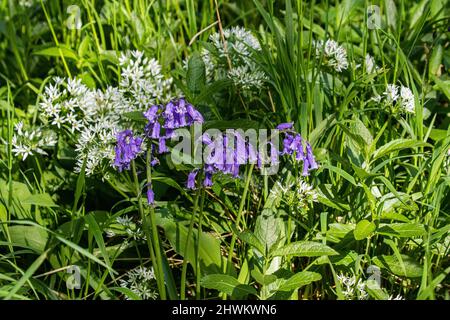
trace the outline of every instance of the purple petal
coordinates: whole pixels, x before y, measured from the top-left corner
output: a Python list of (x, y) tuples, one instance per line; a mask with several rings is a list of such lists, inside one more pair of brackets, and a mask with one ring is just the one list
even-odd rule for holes
[(281, 130), (285, 130), (292, 129), (293, 127), (293, 122), (288, 122), (290, 123), (282, 123), (278, 125), (277, 125), (276, 129)]

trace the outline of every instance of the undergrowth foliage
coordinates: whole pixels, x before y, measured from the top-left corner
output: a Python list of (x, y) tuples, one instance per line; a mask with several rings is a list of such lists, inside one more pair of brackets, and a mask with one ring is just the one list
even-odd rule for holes
[[(374, 300), (449, 299), (450, 245), (450, 63), (448, 29), (450, 20), (448, 0), (311, 2), (307, 1), (108, 1), (26, 1), (0, 3), (0, 200), (0, 298), (11, 299), (257, 299)], [(368, 13), (370, 5), (377, 5), (377, 16)], [(249, 132), (260, 133), (254, 142)], [(188, 135), (191, 140), (178, 149)], [(196, 152), (205, 156), (196, 162)]]

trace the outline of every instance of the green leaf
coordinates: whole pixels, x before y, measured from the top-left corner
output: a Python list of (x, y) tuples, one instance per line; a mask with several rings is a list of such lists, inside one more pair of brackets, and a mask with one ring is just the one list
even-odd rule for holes
[(9, 232), (12, 244), (16, 245), (29, 248), (40, 254), (44, 251), (49, 237), (47, 232), (44, 229), (34, 226), (14, 225), (9, 227)]
[(143, 113), (139, 111), (133, 111), (131, 112), (127, 112), (123, 114), (123, 116), (131, 120), (136, 121), (142, 122), (146, 123), (148, 121), (145, 117)]
[(269, 209), (264, 209), (261, 215), (258, 216), (256, 220), (255, 230), (254, 233), (257, 238), (262, 244), (265, 249), (263, 252), (270, 251), (275, 245), (279, 243), (285, 239), (285, 229), (282, 219), (278, 218), (273, 210)]
[(373, 155), (373, 160), (380, 158), (386, 155), (395, 151), (403, 150), (403, 149), (419, 147), (426, 146), (430, 146), (429, 144), (422, 141), (417, 140), (413, 139), (395, 139), (397, 140), (393, 140), (376, 150)]
[(235, 278), (229, 275), (217, 274), (213, 274), (205, 276), (201, 280), (201, 285), (206, 288), (210, 289), (214, 289), (224, 293), (234, 298), (244, 298), (250, 294), (255, 295), (257, 294), (256, 290), (252, 287), (241, 283)]
[(57, 207), (50, 195), (46, 193), (41, 193), (43, 194), (34, 194), (28, 197), (22, 201), (23, 204), (36, 205), (36, 206), (47, 207)]
[(394, 223), (390, 224), (381, 225), (377, 232), (378, 233), (383, 235), (387, 235), (399, 237), (408, 237), (425, 236), (426, 232), (424, 225), (416, 223)]
[(422, 271), (423, 271), (422, 267), (417, 260), (411, 257), (405, 255), (401, 255), (402, 261), (399, 261), (395, 255), (381, 255), (383, 256), (374, 257), (373, 260), (374, 263), (381, 268), (387, 269), (394, 274), (400, 276), (404, 276), (410, 278), (420, 278), (422, 275)]
[(265, 250), (264, 246), (261, 242), (251, 231), (247, 231), (239, 232), (236, 230), (233, 231), (237, 234), (238, 238), (257, 249), (261, 254), (265, 255)]
[(433, 50), (430, 58), (428, 71), (429, 73), (429, 77), (431, 78), (434, 76), (440, 77), (440, 73), (441, 65), (443, 57), (443, 49), (442, 45), (438, 44), (438, 45), (434, 46), (432, 50)]
[(268, 285), (271, 283), (272, 283), (277, 280), (277, 276), (273, 274), (265, 275), (260, 272), (257, 268), (256, 268), (251, 271), (251, 275), (259, 284), (264, 285)]
[(281, 291), (292, 291), (309, 284), (315, 281), (318, 281), (322, 279), (322, 277), (319, 273), (307, 271), (297, 273), (291, 277), (285, 282), (284, 282), (278, 290)]
[[(165, 213), (161, 211), (157, 213), (157, 224), (161, 226), (164, 230), (167, 238), (175, 251), (186, 259), (191, 264), (195, 272), (196, 264), (196, 247), (198, 230), (194, 228), (189, 241), (190, 244), (186, 253), (185, 250), (188, 233), (188, 228), (183, 223), (175, 222), (172, 216), (164, 216)], [(200, 260), (201, 270), (203, 274), (211, 274), (221, 272), (221, 267), (226, 260), (221, 256), (220, 241), (208, 233), (202, 231), (200, 238), (200, 245), (198, 255)]]
[(336, 255), (339, 253), (328, 246), (318, 242), (306, 241), (300, 241), (296, 242), (293, 242), (280, 248), (273, 251), (271, 256), (290, 256), (307, 257), (311, 257), (327, 255)]
[(354, 236), (356, 240), (361, 240), (365, 239), (376, 230), (376, 226), (374, 223), (367, 220), (362, 220), (357, 223), (357, 224), (354, 231)]
[(205, 85), (206, 81), (206, 76), (205, 65), (202, 58), (198, 52), (195, 52), (191, 57), (188, 63), (187, 78), (187, 85), (190, 92), (195, 95), (199, 94)]
[(69, 48), (62, 46), (58, 47), (52, 47), (39, 50), (34, 52), (35, 55), (39, 55), (55, 57), (59, 57), (64, 56), (64, 57), (69, 59), (78, 60), (78, 56), (76, 52)]

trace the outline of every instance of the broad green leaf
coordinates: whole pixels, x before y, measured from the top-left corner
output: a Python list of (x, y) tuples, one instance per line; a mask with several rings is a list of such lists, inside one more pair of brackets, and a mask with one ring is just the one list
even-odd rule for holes
[(8, 228), (11, 240), (14, 245), (30, 248), (38, 253), (42, 253), (44, 251), (49, 237), (47, 232), (43, 229), (35, 226), (17, 225), (13, 225)]
[(410, 278), (421, 278), (423, 269), (419, 262), (415, 259), (411, 257), (405, 255), (401, 255), (402, 261), (399, 261), (395, 255), (381, 255), (383, 256), (374, 257), (373, 260), (374, 263), (381, 268), (387, 269), (394, 274), (400, 276), (404, 276)]
[(433, 50), (430, 58), (428, 72), (429, 72), (429, 76), (431, 79), (434, 75), (435, 76), (439, 77), (440, 75), (441, 65), (443, 57), (443, 50), (444, 52), (442, 45), (438, 44), (438, 45), (434, 46), (432, 50)]
[(205, 65), (202, 58), (198, 52), (195, 52), (191, 57), (188, 62), (187, 79), (187, 86), (191, 93), (195, 95), (199, 94), (205, 85), (206, 81), (206, 76)]
[(351, 224), (335, 223), (331, 223), (333, 224), (329, 224), (329, 228), (327, 232), (327, 236), (329, 235), (333, 237), (339, 238), (343, 238), (349, 233), (355, 229), (355, 225)]
[(235, 278), (229, 275), (217, 274), (210, 274), (212, 275), (207, 275), (201, 279), (201, 286), (210, 289), (214, 289), (224, 293), (234, 298), (244, 298), (250, 294), (255, 295), (257, 294), (256, 290), (252, 287), (241, 283)]
[(39, 55), (55, 57), (59, 57), (63, 56), (66, 58), (72, 59), (74, 60), (78, 60), (78, 56), (76, 52), (69, 48), (62, 46), (58, 47), (52, 47), (39, 50), (34, 52), (35, 55)]
[(57, 207), (50, 195), (46, 193), (41, 193), (43, 194), (34, 194), (28, 197), (22, 201), (23, 204), (36, 205), (36, 206), (47, 207)]
[(265, 250), (264, 246), (261, 242), (251, 231), (247, 231), (239, 232), (236, 230), (234, 230), (235, 234), (237, 231), (237, 234), (238, 238), (255, 248), (262, 254), (264, 255), (265, 254)]
[(268, 209), (264, 209), (261, 215), (258, 216), (256, 220), (256, 224), (254, 233), (257, 238), (262, 244), (265, 249), (263, 253), (271, 250), (273, 246), (285, 240), (285, 229), (284, 224), (280, 217), (276, 217), (274, 210)]
[(328, 246), (318, 242), (306, 241), (299, 241), (297, 242), (293, 242), (273, 251), (271, 256), (290, 256), (307, 257), (311, 257), (327, 255), (337, 255), (338, 253), (333, 249)]
[(354, 236), (356, 240), (361, 240), (365, 239), (376, 230), (376, 226), (374, 223), (367, 220), (362, 220), (357, 223), (357, 224), (354, 231)]
[(259, 284), (264, 285), (268, 285), (271, 283), (272, 283), (277, 280), (277, 276), (273, 274), (264, 275), (257, 269), (259, 268), (256, 268), (251, 271), (251, 275)]
[[(189, 246), (187, 252), (185, 252), (188, 235), (188, 228), (183, 223), (175, 222), (171, 216), (163, 216), (163, 212), (157, 212), (157, 222), (164, 230), (167, 238), (175, 251), (186, 259), (192, 265), (195, 270), (196, 266), (196, 247), (198, 230), (194, 228), (189, 241)], [(221, 273), (221, 267), (226, 260), (221, 256), (220, 241), (208, 233), (202, 231), (200, 238), (200, 245), (198, 255), (200, 260), (201, 270), (203, 274)]]
[(297, 273), (291, 277), (285, 282), (284, 282), (278, 290), (281, 291), (288, 291), (295, 290), (299, 288), (309, 284), (315, 281), (318, 281), (322, 279), (322, 277), (319, 273), (307, 271), (303, 271), (298, 273)]
[(376, 232), (380, 234), (393, 236), (400, 237), (408, 237), (425, 236), (426, 232), (424, 225), (416, 223), (394, 223), (388, 224), (380, 225), (380, 228)]
[(413, 139), (397, 139), (389, 142), (376, 150), (372, 156), (373, 160), (375, 160), (395, 151), (403, 150), (403, 149), (419, 147), (426, 146), (430, 146), (429, 144), (422, 141), (420, 141)]

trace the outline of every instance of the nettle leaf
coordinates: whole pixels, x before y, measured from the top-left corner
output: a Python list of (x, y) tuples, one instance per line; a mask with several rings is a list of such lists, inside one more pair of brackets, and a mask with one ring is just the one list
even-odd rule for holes
[(229, 275), (217, 274), (213, 274), (205, 276), (201, 280), (201, 285), (206, 288), (210, 289), (214, 289), (224, 293), (234, 298), (243, 298), (249, 295), (257, 295), (255, 288), (241, 283), (235, 278)]
[(265, 255), (265, 249), (264, 245), (252, 232), (247, 230), (247, 231), (240, 232), (234, 229), (233, 231), (237, 234), (238, 238), (255, 248), (262, 254)]
[(327, 255), (336, 255), (339, 253), (328, 246), (318, 242), (306, 241), (297, 241), (299, 242), (294, 242), (284, 246), (275, 250), (270, 254), (273, 256), (290, 256), (307, 257), (311, 257)]
[(410, 237), (423, 236), (427, 233), (423, 224), (413, 223), (393, 223), (391, 224), (387, 224), (381, 225), (377, 232), (378, 233), (384, 235), (394, 236), (399, 237)]
[(187, 86), (190, 92), (195, 95), (199, 94), (205, 85), (206, 81), (206, 74), (204, 61), (198, 52), (195, 52), (191, 57), (188, 63), (187, 78)]
[(418, 278), (422, 276), (423, 268), (415, 258), (410, 257), (406, 255), (401, 255), (401, 261), (399, 261), (396, 255), (381, 255), (383, 256), (374, 257), (372, 261), (381, 268), (387, 269), (394, 274), (400, 276), (404, 276), (410, 278)]
[(278, 290), (279, 291), (290, 291), (298, 289), (315, 281), (318, 281), (322, 279), (322, 277), (319, 273), (307, 271), (303, 271), (295, 274), (282, 284)]
[(284, 224), (281, 218), (277, 217), (274, 212), (270, 209), (264, 209), (262, 214), (256, 218), (256, 222), (255, 231), (255, 235), (259, 240), (267, 251), (270, 251), (272, 247), (279, 243), (285, 239), (285, 229)]
[(361, 240), (365, 239), (376, 230), (376, 226), (374, 223), (367, 220), (363, 220), (359, 222), (358, 222), (355, 228), (354, 232), (354, 236), (356, 240)]
[(256, 268), (251, 271), (251, 275), (259, 284), (264, 285), (268, 285), (271, 283), (272, 283), (278, 279), (276, 275), (274, 274), (265, 275), (260, 272), (257, 268)]

